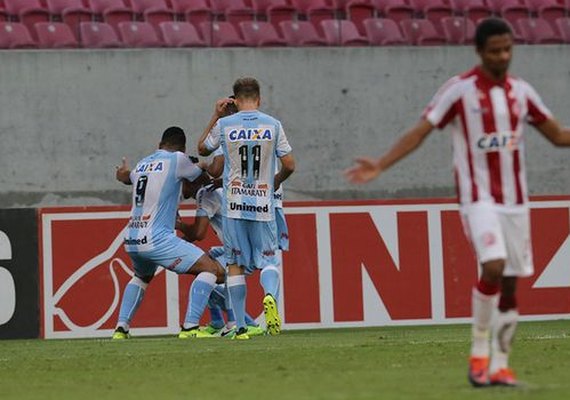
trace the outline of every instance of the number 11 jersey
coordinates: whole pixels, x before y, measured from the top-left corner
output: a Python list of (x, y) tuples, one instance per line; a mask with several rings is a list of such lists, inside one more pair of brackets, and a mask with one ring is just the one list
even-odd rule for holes
[(280, 121), (268, 115), (258, 111), (242, 111), (230, 116), (220, 119), (206, 138), (205, 145), (210, 150), (215, 150), (221, 145), (225, 159), (223, 178), (224, 186), (224, 194), (223, 215), (228, 218), (258, 221), (271, 221), (275, 220), (274, 185), (275, 167), (276, 157), (280, 158), (292, 151)]

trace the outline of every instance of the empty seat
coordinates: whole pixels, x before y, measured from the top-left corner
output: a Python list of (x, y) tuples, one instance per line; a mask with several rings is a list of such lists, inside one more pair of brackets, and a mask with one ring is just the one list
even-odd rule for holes
[(240, 22), (240, 28), (245, 41), (248, 46), (258, 47), (267, 46), (286, 46), (287, 42), (281, 38), (279, 36), (273, 25), (267, 22), (248, 21)]
[(298, 13), (302, 15), (314, 25), (318, 31), (322, 34), (322, 28), (321, 21), (335, 19), (335, 8), (331, 6), (324, 0), (291, 0), (291, 4), (297, 9)]
[(69, 26), (63, 23), (57, 22), (43, 22), (34, 24), (38, 38), (38, 43), (40, 48), (51, 48), (55, 49), (66, 48), (76, 48), (79, 44)]
[(61, 21), (65, 23), (70, 27), (76, 38), (79, 38), (79, 23), (93, 20), (93, 12), (88, 8), (84, 6), (81, 0), (47, 0), (48, 9), (52, 17), (52, 19)]
[(376, 18), (372, 18), (364, 21), (364, 25), (367, 37), (370, 43), (370, 44), (383, 46), (388, 45), (407, 45), (408, 43), (402, 34), (396, 22), (390, 19)]
[(51, 19), (48, 10), (44, 7), (42, 5), (39, 0), (4, 0), (5, 10), (11, 15), (17, 16), (20, 22), (24, 24), (32, 35), (32, 36), (36, 35), (35, 24), (39, 22), (47, 22)]
[(414, 9), (404, 0), (372, 0), (373, 5), (377, 11), (378, 14), (388, 19), (391, 19), (397, 22), (399, 22), (406, 19), (410, 19), (414, 17)]
[(252, 4), (256, 14), (258, 17), (265, 17), (274, 27), (278, 27), (280, 22), (285, 21), (291, 21), (297, 18), (297, 14), (296, 9), (289, 4), (288, 4), (287, 0), (253, 0)]
[(472, 20), (465, 17), (447, 17), (442, 20), (442, 24), (446, 40), (451, 44), (469, 44), (473, 43), (475, 34), (475, 25)]
[(7, 49), (30, 48), (36, 48), (37, 44), (32, 38), (28, 30), (24, 24), (7, 22), (0, 22), (0, 49)]
[[(184, 19), (195, 26), (199, 26), (202, 22), (208, 22), (213, 20), (213, 13), (209, 5), (206, 0), (171, 0), (174, 12), (179, 15), (179, 19)], [(181, 15), (185, 18), (180, 18)]]
[(82, 46), (86, 48), (119, 48), (124, 46), (119, 40), (115, 31), (111, 25), (103, 22), (81, 22), (80, 24), (81, 40)]
[(361, 34), (365, 36), (364, 20), (375, 17), (376, 12), (375, 8), (369, 0), (336, 0), (338, 5), (343, 7), (342, 11), (345, 13), (347, 19), (353, 22)]
[(471, 21), (475, 22), (485, 18), (491, 17), (493, 14), (493, 10), (487, 6), (484, 0), (451, 0), (451, 4), (456, 13), (470, 19)]
[(125, 46), (138, 48), (151, 47), (163, 47), (163, 44), (158, 37), (154, 28), (149, 22), (121, 22), (118, 26), (121, 39)]
[(516, 26), (516, 22), (518, 19), (530, 17), (530, 10), (524, 5), (517, 0), (487, 0), (487, 4), (492, 8), (495, 14), (500, 15), (504, 19), (510, 22), (512, 26)]
[(441, 45), (446, 43), (445, 38), (438, 33), (432, 23), (428, 20), (418, 20), (404, 20), (400, 22), (403, 31), (409, 43), (416, 45)]
[(327, 41), (320, 36), (313, 25), (307, 21), (282, 21), (279, 25), (285, 39), (290, 45), (297, 46), (323, 46), (327, 45)]
[(449, 17), (453, 16), (453, 11), (451, 7), (443, 0), (410, 0), (410, 4), (415, 7), (416, 13), (423, 15), (426, 19), (430, 20), (439, 33), (443, 33), (441, 22), (442, 18)]
[(214, 12), (219, 15), (223, 15), (226, 21), (232, 23), (236, 29), (239, 29), (239, 23), (246, 21), (255, 21), (255, 13), (254, 9), (246, 5), (243, 0), (210, 0), (210, 4)]
[(134, 14), (133, 10), (125, 5), (122, 0), (89, 0), (91, 10), (103, 21), (111, 25), (118, 33), (118, 24), (122, 22), (129, 22), (134, 20)]
[(527, 5), (531, 12), (535, 13), (538, 17), (543, 19), (549, 22), (551, 26), (555, 26), (556, 19), (565, 17), (567, 15), (569, 10), (561, 3), (558, 3), (557, 0), (525, 0), (526, 5)]
[(201, 38), (193, 25), (187, 22), (181, 22), (178, 21), (174, 22), (163, 22), (159, 25), (164, 43), (169, 47), (206, 47), (207, 45), (205, 41)]
[(526, 41), (531, 44), (547, 44), (564, 43), (561, 37), (553, 30), (548, 22), (540, 18), (534, 19), (527, 18), (525, 19), (519, 19), (518, 22), (521, 34)]
[(200, 30), (206, 42), (213, 47), (229, 47), (246, 46), (245, 41), (241, 38), (233, 25), (229, 22), (218, 21), (210, 23), (206, 22), (200, 24)]
[(570, 18), (566, 17), (564, 18), (560, 18), (555, 21), (556, 27), (560, 36), (566, 43), (570, 43)]
[(155, 26), (158, 26), (161, 22), (172, 21), (174, 20), (174, 11), (168, 7), (165, 0), (130, 0), (131, 7), (135, 13), (142, 16), (146, 22), (150, 23)]
[(320, 22), (325, 35), (325, 38), (329, 45), (356, 46), (365, 46), (369, 45), (368, 39), (360, 34), (355, 26), (351, 21), (345, 20), (326, 20)]

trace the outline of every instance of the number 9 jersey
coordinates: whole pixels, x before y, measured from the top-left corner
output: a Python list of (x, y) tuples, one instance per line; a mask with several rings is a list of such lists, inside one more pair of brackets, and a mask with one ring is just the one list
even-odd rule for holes
[(221, 146), (225, 157), (223, 177), (224, 187), (224, 194), (223, 215), (228, 218), (258, 221), (273, 221), (275, 217), (274, 182), (276, 157), (280, 158), (292, 151), (288, 142), (280, 121), (266, 114), (256, 111), (242, 111), (230, 116), (220, 119), (211, 131), (205, 141), (205, 146), (212, 151)]

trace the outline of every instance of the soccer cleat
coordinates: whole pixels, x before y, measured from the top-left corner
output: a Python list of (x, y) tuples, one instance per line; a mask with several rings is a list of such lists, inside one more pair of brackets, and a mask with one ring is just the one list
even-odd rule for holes
[(125, 331), (123, 327), (117, 327), (112, 336), (112, 340), (119, 340), (130, 339), (131, 337), (129, 333), (129, 331)]
[(278, 311), (276, 301), (272, 295), (269, 294), (264, 297), (263, 301), (265, 320), (266, 321), (267, 333), (270, 335), (278, 335), (281, 330), (281, 320)]
[(221, 338), (222, 337), (226, 337), (227, 336), (232, 337), (234, 336), (237, 329), (236, 326), (229, 328), (226, 326), (225, 326), (220, 333)]
[(206, 332), (212, 335), (213, 336), (223, 336), (221, 335), (225, 327), (225, 326), (221, 328), (216, 328), (211, 325), (208, 325), (201, 330), (204, 332)]
[(470, 383), (475, 387), (481, 387), (489, 385), (489, 376), (488, 372), (489, 358), (487, 357), (471, 357), (469, 361), (469, 365), (468, 378)]
[(205, 331), (201, 330), (200, 330), (199, 326), (196, 326), (191, 328), (187, 329), (182, 328), (178, 336), (179, 339), (201, 338), (211, 338), (215, 337), (215, 336)]
[(233, 340), (249, 340), (250, 338), (247, 332), (247, 328), (241, 328), (238, 330), (233, 332), (235, 333), (231, 336), (232, 341)]
[(490, 375), (490, 384), (493, 385), (509, 386), (513, 387), (514, 386), (518, 386), (518, 382), (514, 373), (510, 368), (502, 368)]
[(265, 335), (265, 330), (259, 326), (248, 326), (247, 329), (247, 333), (250, 337), (253, 336), (260, 336)]

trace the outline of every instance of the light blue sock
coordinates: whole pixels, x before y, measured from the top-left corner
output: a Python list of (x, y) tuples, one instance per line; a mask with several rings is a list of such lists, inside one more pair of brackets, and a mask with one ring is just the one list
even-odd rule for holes
[(227, 283), (228, 289), (231, 299), (232, 306), (236, 319), (236, 324), (239, 330), (241, 328), (246, 328), (245, 315), (245, 303), (247, 291), (245, 276), (243, 275), (234, 275), (227, 277)]
[(278, 296), (279, 287), (280, 281), (280, 274), (278, 268), (270, 265), (262, 269), (260, 276), (261, 284), (264, 290), (265, 295), (269, 294), (277, 300)]
[(247, 313), (245, 315), (245, 320), (247, 325), (250, 326), (258, 326), (257, 322)]
[(210, 311), (211, 319), (210, 325), (213, 327), (218, 329), (223, 327), (225, 323), (222, 312), (225, 308), (226, 298), (226, 292), (225, 285), (216, 285), (211, 293), (208, 303), (208, 307)]
[(211, 317), (210, 326), (217, 329), (221, 329), (225, 324), (221, 308), (217, 305), (213, 307), (209, 307), (210, 315)]
[(119, 318), (117, 326), (121, 326), (125, 331), (129, 330), (130, 323), (141, 303), (148, 284), (142, 281), (142, 280), (135, 276), (130, 280), (125, 289), (122, 300), (119, 314)]
[(234, 322), (234, 324), (236, 320), (235, 316), (235, 313), (234, 313), (232, 308), (226, 310), (227, 317), (227, 321), (230, 322)]
[(188, 307), (183, 327), (186, 329), (199, 325), (200, 319), (204, 311), (216, 282), (216, 275), (208, 272), (202, 272), (195, 278), (190, 288)]

